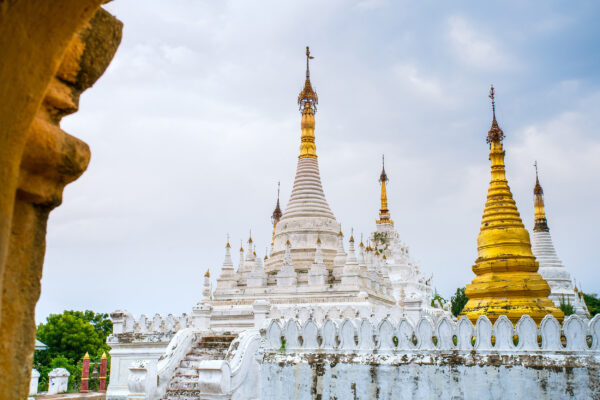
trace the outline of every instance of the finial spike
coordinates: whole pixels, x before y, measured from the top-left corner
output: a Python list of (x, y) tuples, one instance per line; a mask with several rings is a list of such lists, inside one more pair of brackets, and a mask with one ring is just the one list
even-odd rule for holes
[(490, 90), (489, 97), (491, 100), (493, 114), (494, 120), (495, 118), (495, 90), (492, 83)]
[(488, 133), (486, 141), (490, 146), (494, 142), (499, 143), (503, 141), (504, 137), (503, 131), (500, 128), (497, 122), (495, 114), (495, 88), (491, 84), (489, 95), (492, 104), (493, 116), (492, 125)]
[(300, 107), (300, 111), (302, 112), (306, 105), (314, 112), (316, 112), (316, 106), (318, 103), (318, 97), (316, 93), (313, 89), (310, 82), (310, 77), (309, 60), (314, 59), (314, 57), (310, 55), (310, 50), (308, 45), (306, 48), (306, 78), (304, 87), (298, 97), (298, 103)]

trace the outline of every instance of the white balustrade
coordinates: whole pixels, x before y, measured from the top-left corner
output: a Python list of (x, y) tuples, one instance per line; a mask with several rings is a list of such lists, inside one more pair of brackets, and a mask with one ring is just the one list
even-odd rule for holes
[[(408, 351), (416, 353), (423, 351), (452, 351), (503, 352), (526, 353), (537, 352), (596, 351), (600, 350), (600, 315), (589, 321), (579, 316), (573, 315), (565, 319), (562, 326), (553, 316), (549, 315), (544, 318), (539, 326), (526, 314), (515, 325), (505, 316), (499, 317), (493, 325), (486, 316), (479, 317), (475, 326), (465, 316), (455, 322), (446, 317), (439, 318), (436, 323), (428, 316), (422, 316), (414, 326), (406, 317), (397, 321), (390, 316), (374, 322), (367, 318), (343, 318), (331, 319), (327, 317), (321, 322), (309, 318), (302, 324), (298, 319), (278, 320), (270, 320), (265, 331), (265, 351), (277, 351), (285, 347), (285, 353), (308, 352), (318, 349), (345, 353), (383, 351)], [(567, 341), (565, 346), (561, 341), (561, 333)], [(286, 341), (283, 347), (282, 337)]]

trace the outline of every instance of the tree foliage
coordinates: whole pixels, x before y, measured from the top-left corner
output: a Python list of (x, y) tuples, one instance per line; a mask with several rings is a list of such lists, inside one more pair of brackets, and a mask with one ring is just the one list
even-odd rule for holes
[(566, 317), (567, 316), (574, 314), (574, 307), (570, 304), (570, 300), (568, 298), (566, 302), (565, 303), (565, 299), (563, 295), (559, 303), (560, 307)]
[(465, 287), (457, 288), (455, 293), (451, 298), (451, 310), (453, 315), (457, 317), (462, 311), (468, 300), (467, 296), (465, 294)]
[(600, 312), (600, 298), (598, 298), (598, 295), (594, 293), (590, 294), (585, 294), (584, 292), (583, 297), (584, 295), (584, 300), (592, 317)]
[(112, 332), (112, 324), (107, 314), (94, 312), (89, 310), (83, 311), (66, 310), (61, 314), (52, 314), (48, 316), (46, 322), (38, 325), (36, 338), (48, 346), (47, 350), (35, 351), (34, 356), (34, 366), (40, 373), (40, 390), (44, 390), (48, 385), (47, 375), (53, 369), (59, 367), (67, 369), (71, 374), (69, 378), (69, 389), (74, 389), (80, 384), (81, 370), (81, 361), (86, 352), (90, 355), (92, 362), (99, 362), (103, 352), (109, 353), (110, 348), (106, 343), (106, 339)]
[(52, 314), (48, 317), (46, 322), (39, 325), (36, 333), (37, 338), (49, 347), (46, 351), (51, 358), (60, 355), (72, 361), (76, 361), (82, 358), (85, 353), (96, 354), (110, 350), (106, 343), (106, 338), (112, 331), (112, 322), (108, 318), (108, 314), (97, 314), (92, 311), (86, 310), (86, 312), (67, 310), (60, 314)]

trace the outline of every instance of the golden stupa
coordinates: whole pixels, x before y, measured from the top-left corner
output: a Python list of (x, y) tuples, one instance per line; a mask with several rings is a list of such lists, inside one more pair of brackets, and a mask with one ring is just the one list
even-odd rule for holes
[(493, 116), (492, 125), (487, 137), (490, 147), (491, 179), (477, 243), (478, 247), (478, 256), (472, 269), (476, 276), (471, 283), (466, 286), (465, 294), (469, 299), (462, 312), (474, 323), (480, 315), (486, 315), (493, 322), (501, 315), (505, 315), (515, 324), (524, 313), (532, 317), (538, 325), (545, 315), (551, 314), (560, 320), (565, 316), (548, 297), (550, 289), (547, 283), (538, 272), (539, 265), (532, 253), (529, 234), (524, 227), (505, 176), (504, 152), (502, 142), (504, 135), (495, 118), (494, 87), (489, 91), (492, 100)]

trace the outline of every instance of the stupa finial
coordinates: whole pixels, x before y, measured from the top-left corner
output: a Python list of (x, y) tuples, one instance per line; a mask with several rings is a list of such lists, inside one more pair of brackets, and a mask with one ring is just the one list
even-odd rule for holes
[(386, 185), (389, 180), (385, 171), (385, 162), (384, 155), (382, 155), (382, 171), (380, 175), (379, 181), (381, 185), (380, 202), (380, 206), (379, 219), (375, 222), (379, 224), (385, 223), (389, 223), (393, 224), (393, 222), (390, 218), (390, 215), (388, 207)]
[(309, 60), (314, 59), (314, 57), (310, 55), (310, 50), (308, 45), (306, 48), (306, 73), (305, 84), (303, 89), (300, 93), (298, 97), (298, 103), (300, 107), (300, 111), (304, 110), (307, 104), (313, 109), (313, 112), (316, 112), (316, 106), (318, 103), (318, 97), (316, 93), (313, 89), (311, 84), (310, 77)]
[(504, 138), (503, 132), (499, 126), (496, 119), (495, 112), (495, 90), (492, 84), (488, 95), (491, 100), (493, 114), (493, 118), (491, 127), (488, 134), (486, 141), (491, 146), (492, 143), (501, 143)]
[(309, 47), (307, 45), (306, 50), (307, 64), (305, 85), (298, 97), (298, 103), (302, 113), (301, 124), (301, 142), (299, 158), (317, 158), (314, 132), (315, 128), (315, 120), (314, 115), (316, 111), (318, 102), (318, 97), (316, 93), (313, 89), (310, 80), (309, 60), (315, 58), (310, 55)]
[(536, 173), (536, 181), (533, 192), (534, 196), (534, 231), (548, 232), (549, 230), (547, 223), (547, 218), (546, 218), (544, 201), (543, 196), (543, 190), (539, 182), (538, 167), (537, 161), (535, 161), (534, 165)]

